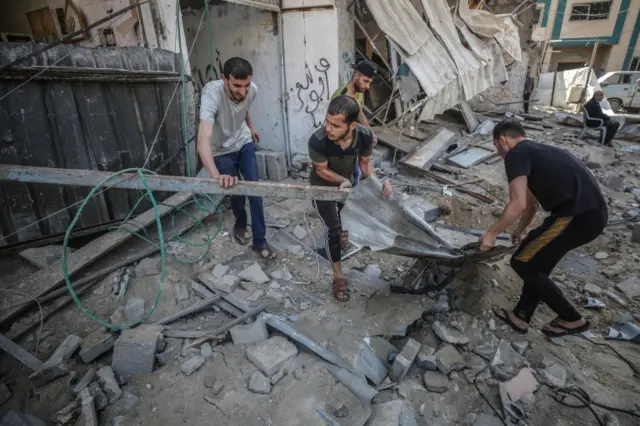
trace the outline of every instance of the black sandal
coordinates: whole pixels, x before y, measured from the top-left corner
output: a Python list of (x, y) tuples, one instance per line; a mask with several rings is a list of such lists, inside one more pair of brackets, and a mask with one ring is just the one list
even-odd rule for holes
[(521, 334), (528, 334), (528, 328), (521, 328), (514, 323), (510, 318), (506, 309), (495, 306), (492, 306), (492, 310), (495, 316), (497, 317), (506, 324), (510, 326), (513, 330)]
[(234, 228), (234, 238), (237, 243), (241, 245), (246, 245), (248, 244), (250, 239), (246, 236), (246, 232), (247, 232), (245, 228)]
[(565, 336), (572, 335), (580, 334), (590, 329), (591, 325), (589, 321), (584, 321), (586, 323), (579, 327), (575, 328), (568, 328), (562, 325), (556, 323), (556, 324), (551, 323), (547, 325), (564, 330), (560, 333), (548, 330), (542, 329), (542, 333), (546, 336), (550, 338), (556, 338)]
[(257, 253), (261, 256), (263, 260), (276, 260), (277, 258), (277, 254), (268, 247), (257, 248), (252, 246), (252, 250)]

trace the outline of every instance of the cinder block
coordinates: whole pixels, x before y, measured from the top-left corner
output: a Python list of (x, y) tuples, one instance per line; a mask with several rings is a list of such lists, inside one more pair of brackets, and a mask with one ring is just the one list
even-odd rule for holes
[(400, 353), (396, 357), (392, 365), (390, 375), (391, 381), (400, 382), (404, 378), (417, 356), (420, 350), (421, 344), (413, 339), (409, 339)]
[(259, 176), (260, 181), (261, 180), (268, 180), (268, 172), (266, 158), (266, 152), (268, 151), (256, 151), (256, 158)]
[(70, 371), (67, 362), (80, 346), (82, 342), (82, 339), (76, 335), (70, 334), (65, 339), (56, 349), (47, 361), (43, 364), (41, 368), (30, 376), (31, 381), (35, 387), (40, 387), (53, 380), (66, 374)]
[(143, 325), (134, 329), (124, 330), (116, 342), (113, 353), (112, 366), (114, 372), (116, 376), (121, 383), (125, 383), (133, 376), (140, 373), (151, 373), (155, 365), (155, 356), (161, 336), (162, 327), (147, 325)]
[(97, 329), (84, 339), (83, 343), (82, 343), (79, 355), (83, 362), (88, 363), (94, 360), (114, 347), (115, 341), (114, 336), (101, 327)]
[(276, 152), (268, 151), (265, 152), (267, 172), (270, 180), (275, 181), (280, 181), (286, 178), (288, 175), (286, 160), (284, 152)]
[(250, 324), (243, 324), (237, 325), (230, 329), (231, 336), (234, 344), (237, 345), (247, 345), (261, 342), (269, 338), (267, 327), (263, 320), (258, 319)]
[(273, 376), (282, 366), (286, 362), (297, 355), (298, 351), (295, 345), (285, 338), (280, 336), (276, 336), (248, 348), (247, 353), (247, 358), (267, 376)]

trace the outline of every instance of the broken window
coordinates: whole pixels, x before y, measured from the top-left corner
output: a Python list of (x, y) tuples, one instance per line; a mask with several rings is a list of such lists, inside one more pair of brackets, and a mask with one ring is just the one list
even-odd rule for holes
[(569, 21), (596, 20), (601, 20), (608, 19), (610, 15), (612, 1), (603, 1), (601, 2), (597, 2), (585, 4), (573, 4)]
[(629, 70), (633, 71), (637, 71), (640, 70), (640, 57), (634, 57), (631, 62), (631, 66), (630, 66)]

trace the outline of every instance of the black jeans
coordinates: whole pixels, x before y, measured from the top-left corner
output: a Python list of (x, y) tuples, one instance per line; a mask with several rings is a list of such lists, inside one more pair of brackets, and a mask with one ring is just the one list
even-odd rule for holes
[(531, 93), (523, 93), (523, 102), (524, 112), (527, 113), (529, 112), (529, 102), (531, 95)]
[(340, 235), (342, 229), (340, 213), (345, 204), (332, 201), (325, 201), (315, 200), (313, 203), (323, 223), (325, 234), (325, 248), (327, 255), (332, 263), (340, 262), (342, 257)]
[(514, 314), (526, 322), (530, 321), (539, 303), (543, 302), (563, 320), (570, 322), (579, 321), (582, 317), (571, 303), (565, 297), (562, 292), (549, 276), (556, 265), (569, 251), (593, 240), (602, 233), (607, 223), (608, 217), (606, 205), (599, 209), (589, 211), (574, 217), (568, 217), (548, 216), (541, 226), (531, 231), (514, 254), (511, 260), (511, 266), (524, 282), (522, 293), (519, 302), (513, 310)]
[(604, 125), (607, 129), (606, 136), (604, 142), (606, 144), (608, 144), (612, 141), (616, 134), (619, 129), (620, 125), (617, 121), (611, 120), (606, 122), (605, 121)]

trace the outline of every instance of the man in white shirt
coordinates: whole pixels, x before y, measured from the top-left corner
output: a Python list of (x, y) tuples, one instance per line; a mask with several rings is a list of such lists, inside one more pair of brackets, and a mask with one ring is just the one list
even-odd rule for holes
[[(218, 180), (221, 186), (227, 188), (237, 184), (239, 174), (246, 181), (259, 181), (254, 144), (259, 143), (259, 136), (252, 125), (249, 113), (250, 108), (257, 95), (257, 87), (252, 81), (253, 70), (250, 63), (242, 58), (234, 57), (224, 62), (222, 80), (211, 81), (204, 86), (202, 93), (197, 140), (197, 150), (204, 167), (198, 174), (198, 177), (211, 177)], [(262, 197), (249, 197), (253, 244), (252, 249), (260, 254), (265, 259), (271, 260), (277, 258), (266, 242), (266, 231)], [(239, 244), (246, 245), (249, 241), (247, 230), (247, 216), (244, 196), (231, 196), (231, 205), (236, 221), (234, 228), (234, 238)]]

